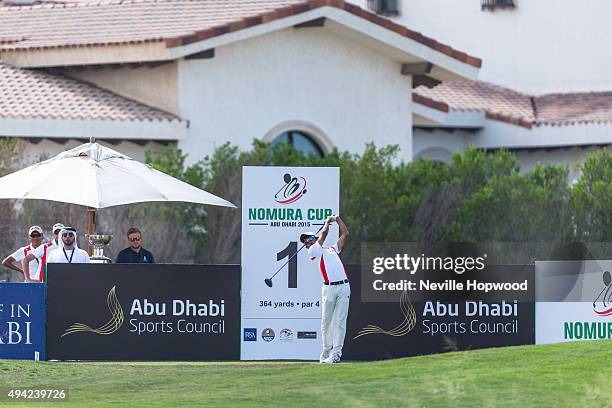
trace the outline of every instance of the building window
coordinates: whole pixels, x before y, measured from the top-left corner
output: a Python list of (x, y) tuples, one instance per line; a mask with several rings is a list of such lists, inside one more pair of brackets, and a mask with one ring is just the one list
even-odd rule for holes
[(313, 154), (323, 157), (323, 151), (319, 145), (308, 135), (300, 131), (291, 130), (284, 132), (276, 137), (271, 141), (271, 147), (280, 143), (288, 143), (292, 145), (296, 150), (300, 151), (306, 155)]
[(515, 0), (481, 0), (481, 6), (482, 10), (491, 10), (491, 11), (496, 9), (499, 8), (503, 9), (512, 8), (512, 9), (516, 7)]
[(395, 16), (399, 15), (399, 0), (368, 0), (367, 4), (369, 9), (373, 11), (378, 14), (389, 16)]

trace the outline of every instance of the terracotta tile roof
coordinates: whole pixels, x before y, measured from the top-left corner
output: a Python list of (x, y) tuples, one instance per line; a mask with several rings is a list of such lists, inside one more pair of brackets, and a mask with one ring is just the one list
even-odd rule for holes
[(489, 119), (497, 120), (529, 128), (542, 125), (560, 126), (587, 123), (612, 123), (612, 92), (552, 94), (537, 96), (526, 95), (506, 88), (483, 82), (444, 82), (433, 88), (419, 87), (413, 90), (413, 101), (441, 111), (484, 111)]
[(435, 109), (441, 110), (431, 104), (435, 102), (446, 104), (449, 110), (462, 111), (485, 111), (488, 118), (495, 119), (528, 127), (532, 125), (534, 118), (530, 97), (514, 91), (483, 82), (444, 82), (432, 88), (422, 86), (413, 90), (414, 94), (425, 100), (424, 104)]
[(70, 2), (79, 1), (77, 0), (65, 0), (67, 1), (61, 0), (32, 0), (30, 4), (28, 4), (31, 0), (0, 0), (0, 7), (22, 7), (27, 5), (32, 5), (55, 4), (62, 4)]
[(177, 121), (181, 119), (168, 113), (120, 96), (83, 82), (58, 75), (54, 75), (43, 72), (16, 68), (0, 63), (0, 117), (5, 118), (81, 119), (89, 119), (119, 121)]
[[(329, 6), (344, 10), (425, 45), (458, 60), (476, 67), (481, 67), (481, 60), (450, 47), (352, 4), (341, 0), (108, 0), (97, 2), (50, 4), (20, 7), (0, 7), (0, 50), (25, 50), (63, 47), (96, 46), (164, 41), (167, 48), (184, 45), (301, 13), (324, 6)], [(5, 39), (22, 38), (19, 42)]]
[(595, 92), (591, 93), (549, 94), (535, 98), (535, 105), (538, 124), (549, 125), (570, 125), (586, 123), (612, 123), (612, 92)]

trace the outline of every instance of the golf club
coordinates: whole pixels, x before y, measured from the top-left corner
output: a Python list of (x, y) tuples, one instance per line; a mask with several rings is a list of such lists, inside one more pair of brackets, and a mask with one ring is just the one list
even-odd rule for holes
[[(278, 269), (271, 277), (264, 280), (265, 284), (269, 287), (272, 287), (273, 285), (272, 279), (301, 251), (305, 246), (305, 244), (304, 244)], [(319, 227), (319, 229), (315, 232), (315, 236), (316, 235), (321, 231), (325, 224), (324, 224)]]

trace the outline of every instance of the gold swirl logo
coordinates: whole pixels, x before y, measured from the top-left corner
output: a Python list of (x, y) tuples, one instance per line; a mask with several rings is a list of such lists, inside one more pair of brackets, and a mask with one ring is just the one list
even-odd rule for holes
[(114, 286), (109, 292), (107, 296), (107, 305), (111, 314), (111, 319), (107, 323), (100, 327), (95, 329), (83, 323), (73, 323), (64, 333), (61, 337), (78, 332), (90, 332), (101, 335), (109, 335), (114, 333), (124, 324), (124, 313), (116, 294), (116, 287)]
[(383, 334), (395, 337), (399, 337), (407, 335), (413, 329), (416, 324), (416, 314), (414, 308), (408, 299), (407, 291), (403, 291), (400, 297), (400, 308), (404, 317), (404, 319), (399, 325), (392, 329), (386, 330), (378, 326), (373, 325), (369, 325), (361, 329), (354, 338), (355, 339), (366, 335), (377, 334)]

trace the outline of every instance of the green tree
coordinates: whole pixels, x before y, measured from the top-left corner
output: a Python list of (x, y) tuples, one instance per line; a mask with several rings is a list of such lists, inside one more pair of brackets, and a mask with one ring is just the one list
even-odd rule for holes
[[(420, 205), (417, 209), (415, 219), (418, 232), (418, 240), (429, 241), (458, 241), (473, 240), (473, 230), (477, 223), (465, 225), (466, 222), (471, 223), (471, 219), (464, 221), (457, 221), (459, 211), (467, 200), (482, 189), (489, 183), (494, 180), (518, 173), (519, 169), (519, 163), (515, 156), (507, 151), (502, 150), (492, 153), (473, 147), (469, 147), (463, 152), (455, 152), (452, 157), (451, 164), (438, 171), (432, 178), (437, 181), (424, 191)], [(491, 207), (497, 205), (486, 196), (481, 199), (480, 206)], [(470, 233), (463, 233), (465, 228), (470, 229)]]
[[(186, 166), (186, 155), (174, 146), (148, 155), (149, 162), (156, 168), (229, 200), (237, 205), (242, 202), (242, 166), (340, 166), (340, 212), (352, 233), (344, 257), (350, 262), (359, 262), (361, 242), (439, 240), (466, 241), (534, 241), (572, 239), (570, 196), (567, 167), (537, 165), (532, 172), (520, 173), (518, 158), (508, 151), (487, 152), (472, 147), (454, 154), (450, 166), (427, 159), (420, 159), (407, 163), (397, 161), (397, 146), (378, 147), (368, 144), (361, 155), (333, 150), (324, 157), (305, 155), (288, 144), (278, 144), (272, 147), (260, 141), (254, 141), (251, 149), (245, 152), (228, 143), (217, 148), (213, 154), (190, 166)], [(181, 211), (165, 214), (186, 225), (194, 245), (194, 259), (199, 262), (218, 263), (240, 262), (241, 212), (231, 209), (218, 207), (186, 206)]]
[[(15, 200), (6, 200), (0, 200), (0, 222), (3, 226), (3, 233), (0, 239), (0, 256), (3, 260), (5, 256), (13, 252), (26, 234), (20, 233), (19, 227), (16, 222), (17, 214), (15, 208), (16, 203)], [(19, 168), (19, 145), (17, 139), (13, 138), (0, 138), (0, 177), (4, 176), (13, 172)], [(0, 280), (7, 280), (11, 281), (23, 278), (12, 272), (9, 269), (3, 268), (3, 272), (0, 276)]]
[(469, 242), (486, 241), (525, 241), (555, 241), (570, 238), (569, 210), (568, 206), (570, 190), (567, 181), (568, 169), (561, 166), (537, 166), (531, 173), (521, 174), (517, 170), (507, 173), (490, 177), (486, 183), (465, 199), (459, 210), (457, 218), (453, 225), (452, 240)]
[(578, 240), (595, 242), (600, 241), (612, 241), (612, 156), (607, 149), (601, 149), (589, 155), (580, 167), (581, 177), (572, 188), (571, 201), (572, 211), (575, 227), (575, 235)]

